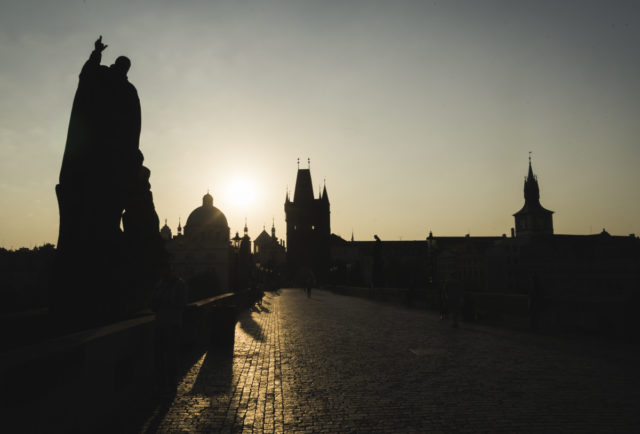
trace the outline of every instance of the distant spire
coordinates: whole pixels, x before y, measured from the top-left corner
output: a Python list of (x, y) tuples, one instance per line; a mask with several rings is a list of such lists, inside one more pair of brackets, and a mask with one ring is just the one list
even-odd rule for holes
[(529, 180), (533, 180), (534, 179), (534, 175), (532, 169), (532, 161), (531, 156), (532, 152), (530, 150), (529, 152), (529, 161), (528, 178)]
[(310, 158), (308, 158), (308, 169), (310, 169)]
[(525, 201), (530, 201), (536, 204), (539, 200), (539, 187), (536, 176), (533, 174), (531, 159), (531, 155), (529, 155), (529, 164), (527, 177), (525, 178), (524, 189), (524, 193)]
[(300, 158), (298, 156), (297, 161), (297, 167), (299, 171)]
[(244, 233), (246, 236), (248, 233), (247, 218), (245, 217)]
[[(523, 207), (513, 215), (515, 219), (515, 235), (518, 237), (522, 235), (543, 234), (553, 234), (553, 221), (552, 216), (553, 212), (544, 208), (540, 203), (540, 189), (537, 177), (532, 170), (531, 152), (529, 152), (529, 159), (528, 172), (524, 182), (524, 196), (525, 202)], [(536, 223), (534, 225), (528, 224), (532, 221)]]
[(179, 216), (179, 224), (177, 230), (179, 235), (180, 235), (182, 231), (181, 220)]
[(167, 226), (167, 220), (165, 217), (165, 226)]
[(322, 197), (323, 201), (329, 203), (328, 196), (326, 185), (326, 177), (324, 181), (324, 186), (322, 194)]
[(352, 227), (351, 242), (354, 242), (354, 236), (353, 229)]

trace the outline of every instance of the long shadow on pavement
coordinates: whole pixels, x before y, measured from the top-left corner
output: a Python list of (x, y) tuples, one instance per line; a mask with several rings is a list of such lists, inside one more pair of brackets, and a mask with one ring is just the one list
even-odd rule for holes
[[(262, 342), (266, 341), (265, 340), (264, 333), (260, 324), (254, 320), (250, 312), (246, 312), (239, 316), (239, 324), (241, 329), (248, 334), (255, 340)], [(252, 307), (251, 311), (255, 311)]]
[[(161, 423), (169, 410), (176, 395), (163, 395), (154, 389), (154, 384), (150, 384), (150, 389), (137, 393), (130, 406), (125, 406), (119, 409), (112, 420), (106, 424), (100, 432), (156, 432)], [(188, 350), (182, 354), (181, 362), (178, 374), (178, 378), (182, 379), (193, 365), (202, 357), (206, 350), (205, 348), (194, 349)]]
[(229, 392), (231, 387), (233, 371), (232, 369), (233, 363), (233, 354), (225, 350), (221, 351), (214, 349), (208, 352), (202, 365), (199, 371), (196, 379), (189, 393), (193, 395), (203, 395), (213, 397), (225, 394)]

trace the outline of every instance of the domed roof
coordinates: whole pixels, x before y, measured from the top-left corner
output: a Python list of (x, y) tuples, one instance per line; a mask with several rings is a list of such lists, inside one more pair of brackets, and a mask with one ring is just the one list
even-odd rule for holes
[(161, 237), (166, 240), (170, 240), (172, 237), (172, 232), (170, 228), (168, 227), (166, 219), (165, 220), (165, 225), (161, 228), (160, 233)]
[(213, 206), (213, 197), (208, 193), (203, 196), (203, 205), (193, 210), (188, 218), (184, 228), (185, 234), (190, 233), (195, 230), (207, 227), (209, 228), (214, 227), (224, 229), (228, 229), (228, 224), (225, 215), (217, 208)]

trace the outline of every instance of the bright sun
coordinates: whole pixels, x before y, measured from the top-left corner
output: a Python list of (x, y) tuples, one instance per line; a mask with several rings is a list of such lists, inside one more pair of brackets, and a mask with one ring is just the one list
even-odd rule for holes
[(253, 203), (256, 198), (256, 187), (252, 180), (245, 178), (237, 178), (229, 183), (227, 189), (227, 194), (231, 203), (237, 207), (245, 209), (249, 207)]

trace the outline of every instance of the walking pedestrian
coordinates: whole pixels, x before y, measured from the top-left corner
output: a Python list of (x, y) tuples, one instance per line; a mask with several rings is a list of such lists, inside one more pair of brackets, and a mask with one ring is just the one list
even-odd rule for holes
[(440, 316), (440, 320), (444, 320), (448, 318), (448, 306), (447, 293), (446, 282), (441, 282), (438, 287), (438, 297)]

